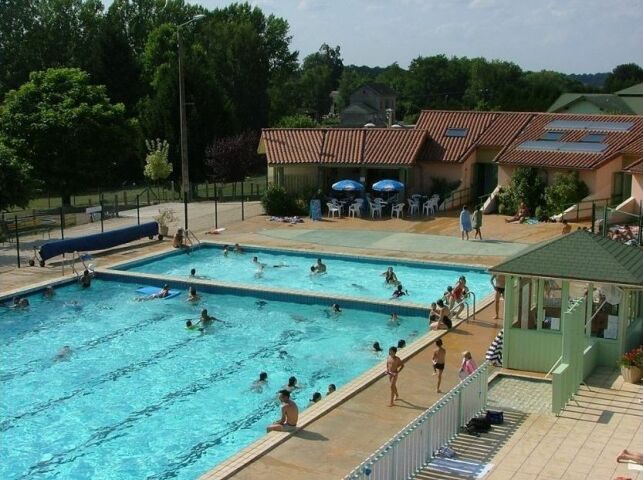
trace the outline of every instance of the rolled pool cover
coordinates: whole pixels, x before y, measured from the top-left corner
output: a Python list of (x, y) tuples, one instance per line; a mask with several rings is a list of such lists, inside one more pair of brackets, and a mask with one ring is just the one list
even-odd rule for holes
[(65, 253), (71, 253), (77, 251), (93, 251), (106, 249), (146, 237), (152, 237), (158, 235), (158, 222), (149, 222), (143, 224), (111, 230), (101, 233), (48, 242), (42, 245), (39, 250), (39, 254), (43, 262), (49, 259)]

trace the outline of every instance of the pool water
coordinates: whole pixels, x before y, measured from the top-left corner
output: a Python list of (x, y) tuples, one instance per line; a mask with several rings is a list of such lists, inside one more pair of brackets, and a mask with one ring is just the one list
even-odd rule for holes
[[(382, 300), (390, 300), (395, 287), (385, 284), (382, 274), (389, 265), (393, 267), (398, 279), (410, 295), (401, 297), (399, 301), (426, 304), (441, 298), (447, 286), (454, 285), (460, 275), (465, 275), (468, 287), (479, 299), (492, 292), (488, 274), (482, 270), (464, 266), (442, 266), (433, 264), (411, 263), (373, 259), (354, 259), (330, 256), (322, 256), (323, 263), (327, 265), (327, 274), (310, 276), (310, 267), (317, 261), (315, 256), (270, 250), (250, 249), (242, 254), (230, 253), (224, 257), (221, 248), (205, 248), (196, 250), (188, 255), (183, 253), (167, 255), (157, 259), (121, 267), (131, 271), (189, 277), (191, 269), (196, 269), (196, 277), (257, 286), (284, 287), (290, 289), (331, 294), (338, 294)], [(257, 267), (251, 262), (254, 255), (266, 266), (261, 274), (257, 276)]]
[[(324, 306), (265, 301), (245, 296), (204, 294), (198, 304), (187, 303), (184, 295), (166, 300), (135, 301), (135, 284), (96, 280), (88, 291), (73, 285), (59, 288), (52, 301), (33, 294), (30, 307), (22, 312), (0, 307), (0, 478), (135, 479), (195, 478), (264, 434), (266, 425), (280, 417), (276, 394), (292, 374), (305, 386), (292, 395), (302, 410), (316, 390), (325, 394), (330, 382), (339, 388), (386, 357), (369, 351), (376, 339), (386, 348), (402, 337), (410, 341), (427, 330), (426, 318), (404, 317), (398, 327), (388, 324), (388, 315), (346, 308), (339, 316), (332, 316)], [(185, 319), (196, 319), (202, 307), (223, 321), (204, 334), (185, 329)], [(269, 374), (269, 384), (260, 392), (251, 392), (250, 385), (262, 370)], [(53, 361), (55, 354), (67, 344), (72, 352), (68, 360)]]

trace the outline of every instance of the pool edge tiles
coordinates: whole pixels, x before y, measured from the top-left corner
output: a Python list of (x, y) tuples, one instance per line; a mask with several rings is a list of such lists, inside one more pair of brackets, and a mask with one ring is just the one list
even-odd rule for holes
[[(333, 397), (326, 397), (318, 404), (302, 413), (299, 418), (298, 427), (295, 432), (274, 432), (268, 433), (246, 447), (230, 458), (214, 467), (200, 476), (198, 480), (225, 480), (235, 475), (246, 467), (286, 441), (294, 435), (347, 401), (385, 376), (386, 361), (384, 360), (343, 386), (335, 392)], [(447, 334), (449, 330), (439, 330), (437, 331), (430, 331), (421, 336), (406, 348), (398, 351), (398, 355), (404, 363), (431, 345), (439, 338)], [(481, 299), (476, 309), (476, 313), (492, 304), (494, 300), (494, 295), (490, 294)], [(457, 328), (461, 324), (469, 321), (466, 317), (454, 322), (453, 329)]]

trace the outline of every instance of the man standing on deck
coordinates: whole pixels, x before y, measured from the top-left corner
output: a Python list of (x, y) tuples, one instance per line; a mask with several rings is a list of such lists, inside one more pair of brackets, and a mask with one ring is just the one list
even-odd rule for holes
[(437, 385), (437, 393), (442, 393), (440, 389), (441, 386), (442, 376), (445, 366), (446, 351), (443, 347), (443, 342), (441, 338), (438, 338), (435, 343), (438, 348), (434, 352), (432, 362), (433, 363), (434, 375), (438, 374)]
[(279, 399), (281, 403), (281, 408), (282, 414), (280, 419), (267, 427), (267, 432), (276, 431), (295, 432), (298, 419), (298, 408), (295, 402), (290, 399), (290, 391), (285, 389), (280, 391), (279, 392)]
[(490, 281), (495, 291), (495, 315), (494, 320), (499, 319), (499, 312), (500, 296), (504, 299), (505, 285), (505, 277), (502, 275), (495, 274), (491, 277)]
[(397, 351), (397, 347), (390, 347), (389, 352), (389, 356), (387, 360), (387, 368), (386, 372), (389, 378), (390, 386), (390, 400), (389, 405), (390, 407), (394, 406), (394, 401), (399, 398), (399, 394), (397, 388), (397, 382), (398, 376), (404, 367), (404, 365), (400, 358), (396, 355)]

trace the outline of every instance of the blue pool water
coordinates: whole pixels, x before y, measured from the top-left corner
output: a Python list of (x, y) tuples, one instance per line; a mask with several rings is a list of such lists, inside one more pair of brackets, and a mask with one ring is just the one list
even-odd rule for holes
[[(292, 289), (386, 300), (391, 298), (393, 287), (385, 284), (382, 274), (388, 266), (393, 266), (398, 278), (410, 294), (399, 301), (428, 304), (441, 297), (447, 286), (454, 285), (460, 275), (465, 275), (469, 289), (474, 292), (479, 299), (489, 294), (492, 290), (488, 274), (482, 270), (464, 266), (451, 266), (372, 259), (356, 259), (322, 255), (323, 262), (327, 265), (327, 275), (310, 276), (310, 268), (316, 261), (316, 256), (271, 250), (248, 249), (244, 254), (230, 253), (224, 257), (221, 248), (205, 248), (197, 249), (189, 255), (183, 253), (167, 255), (153, 260), (120, 267), (131, 271), (189, 277), (191, 268), (195, 268), (197, 277), (258, 286), (283, 287)], [(260, 278), (256, 275), (257, 269), (252, 263), (253, 256), (266, 265)]]
[[(303, 410), (314, 391), (326, 393), (329, 382), (340, 387), (385, 358), (370, 351), (370, 346), (376, 339), (385, 347), (426, 331), (426, 318), (414, 317), (403, 318), (399, 326), (390, 326), (384, 314), (345, 308), (341, 316), (333, 317), (320, 305), (294, 304), (242, 296), (205, 294), (196, 306), (185, 301), (185, 295), (168, 300), (134, 301), (136, 284), (96, 280), (88, 291), (74, 285), (58, 288), (56, 298), (47, 301), (38, 295), (30, 296), (31, 306), (22, 312), (0, 307), (0, 479), (114, 479), (118, 478), (155, 479), (193, 479), (263, 435), (267, 424), (280, 416), (274, 393), (294, 374), (305, 387), (292, 397)], [(203, 335), (184, 329), (185, 319), (196, 319), (202, 307), (224, 321)], [(259, 394), (248, 389), (260, 371), (269, 372), (269, 385)], [(63, 345), (69, 345), (73, 353), (67, 361), (52, 361)]]

